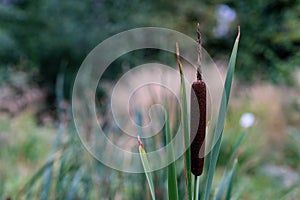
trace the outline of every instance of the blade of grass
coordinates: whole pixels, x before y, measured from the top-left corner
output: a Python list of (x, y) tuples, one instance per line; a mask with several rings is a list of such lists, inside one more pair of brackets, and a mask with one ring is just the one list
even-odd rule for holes
[(138, 138), (139, 152), (142, 163), (147, 180), (149, 185), (151, 196), (152, 196), (152, 200), (155, 200), (155, 195), (153, 181), (150, 171), (149, 163), (147, 157), (145, 150), (139, 137)]
[(234, 147), (229, 160), (228, 163), (228, 164), (232, 162), (235, 156), (237, 151), (240, 146), (242, 141), (246, 135), (246, 131), (243, 131), (240, 136)]
[(181, 111), (182, 109), (181, 120), (182, 124), (183, 136), (184, 149), (186, 149), (184, 156), (185, 175), (186, 177), (186, 193), (189, 200), (192, 200), (192, 190), (191, 169), (190, 150), (189, 145), (190, 147), (190, 140), (189, 123), (189, 119), (187, 102), (186, 91), (185, 81), (182, 63), (181, 64), (180, 57), (178, 43), (176, 43), (176, 48), (177, 60), (180, 73), (181, 83), (180, 93), (181, 95), (182, 106)]
[(169, 164), (167, 168), (168, 189), (168, 199), (171, 200), (178, 200), (178, 192), (177, 179), (174, 154), (173, 145), (172, 146), (170, 142), (171, 142), (172, 138), (170, 130), (170, 125), (169, 118), (167, 110), (165, 113), (166, 120), (165, 121), (165, 131), (167, 147), (167, 153), (168, 159), (172, 160), (172, 163)]
[[(240, 34), (240, 29), (238, 29), (238, 33), (233, 49), (230, 59), (224, 87), (221, 104), (220, 106), (218, 118), (216, 126), (214, 133), (214, 139), (212, 140), (216, 141), (215, 145), (212, 150), (211, 154), (211, 158), (208, 171), (208, 175), (206, 187), (205, 192), (205, 200), (208, 200), (209, 198), (211, 188), (214, 174), (217, 161), (220, 149), (224, 125), (230, 94), (233, 76), (236, 61), (238, 46)], [(221, 134), (218, 136), (219, 132)]]
[(35, 186), (34, 185), (37, 181), (43, 174), (47, 168), (53, 164), (53, 160), (52, 160), (50, 161), (49, 161), (36, 172), (32, 177), (19, 192), (18, 191), (17, 198), (18, 198), (23, 194), (29, 191), (30, 191), (31, 187)]
[(52, 174), (53, 170), (53, 165), (49, 165), (49, 167), (48, 165), (44, 172), (44, 177), (42, 190), (41, 194), (40, 199), (46, 200), (49, 199), (49, 194), (51, 187)]
[(55, 199), (62, 198), (62, 196), (64, 189), (63, 183), (63, 179), (65, 175), (66, 168), (67, 158), (69, 155), (68, 151), (67, 153), (64, 153), (59, 161), (60, 162), (59, 171), (58, 170), (56, 179), (55, 194)]
[(63, 150), (59, 150), (61, 151), (57, 151), (54, 155), (50, 157), (46, 163), (41, 167), (39, 169), (22, 188), (18, 191), (17, 198), (20, 198), (21, 195), (25, 193), (29, 194), (28, 193), (28, 192), (35, 184), (35, 183), (39, 181), (37, 180), (41, 178), (45, 171), (48, 167), (53, 165), (53, 163), (61, 157), (63, 153)]
[(87, 178), (86, 176), (84, 181), (85, 183), (83, 188), (84, 192), (83, 190), (83, 194), (82, 196), (83, 200), (86, 200), (91, 199), (90, 194), (93, 189), (93, 181), (91, 175), (92, 177), (91, 173), (90, 176), (89, 174)]
[(233, 185), (233, 180), (236, 169), (237, 163), (237, 158), (234, 163), (233, 167), (229, 175), (229, 183), (227, 192), (226, 196), (226, 200), (230, 200), (231, 198), (231, 193)]
[(229, 167), (231, 164), (242, 141), (246, 134), (246, 133), (247, 132), (243, 131), (235, 145), (232, 152), (226, 167), (224, 172), (219, 186), (218, 191), (214, 199), (217, 200), (221, 199), (221, 198), (225, 192), (225, 189), (227, 184), (229, 180), (228, 180), (231, 172), (228, 171)]
[(77, 194), (78, 189), (80, 185), (80, 182), (83, 176), (83, 172), (80, 168), (76, 173), (73, 179), (70, 190), (69, 191), (68, 195), (66, 199), (69, 200), (75, 199)]

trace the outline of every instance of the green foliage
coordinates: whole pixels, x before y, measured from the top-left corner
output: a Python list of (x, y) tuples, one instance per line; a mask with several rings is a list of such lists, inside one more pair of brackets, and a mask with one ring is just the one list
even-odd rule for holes
[[(89, 51), (106, 38), (121, 31), (142, 26), (160, 26), (174, 29), (189, 35), (194, 35), (194, 27), (198, 21), (201, 26), (204, 37), (204, 46), (213, 57), (223, 57), (230, 48), (231, 42), (223, 38), (230, 38), (234, 33), (234, 28), (238, 24), (243, 28), (243, 40), (241, 44), (240, 58), (237, 70), (240, 79), (246, 81), (260, 79), (266, 79), (278, 83), (285, 82), (292, 83), (291, 75), (294, 69), (300, 64), (299, 47), (300, 40), (299, 25), (300, 2), (288, 0), (277, 1), (271, 0), (263, 2), (256, 0), (250, 2), (227, 0), (201, 1), (191, 0), (182, 4), (170, 0), (153, 2), (140, 0), (128, 1), (68, 0), (62, 2), (57, 0), (43, 0), (39, 1), (25, 0), (11, 1), (8, 5), (0, 4), (0, 41), (1, 45), (0, 54), (1, 65), (17, 63), (24, 59), (29, 61), (28, 67), (36, 67), (42, 75), (45, 82), (53, 88), (55, 79), (61, 67), (65, 67), (66, 79), (71, 87), (74, 74)], [(220, 4), (230, 6), (236, 13), (236, 20), (230, 24), (228, 33), (221, 37), (217, 37), (214, 32), (217, 22), (216, 10)], [(147, 53), (143, 53), (138, 58), (143, 60)], [(133, 54), (128, 60), (137, 59)], [(155, 57), (160, 57), (157, 52)], [(114, 70), (111, 74), (116, 74)]]
[(233, 149), (229, 159), (226, 167), (221, 181), (219, 186), (218, 191), (215, 197), (216, 200), (221, 199), (222, 197), (225, 193), (226, 185), (227, 187), (227, 192), (226, 199), (230, 199), (230, 195), (232, 190), (233, 181), (233, 178), (235, 171), (237, 163), (237, 160), (235, 161), (231, 170), (229, 172), (229, 167), (232, 163), (234, 158), (236, 155), (237, 151), (240, 146), (242, 141), (246, 134), (246, 132), (243, 132), (240, 136)]
[(300, 35), (299, 28), (300, 24), (299, 20), (300, 14), (300, 6), (299, 1), (287, 0), (276, 1), (276, 0), (263, 1), (255, 0), (250, 2), (240, 1), (232, 1), (230, 0), (226, 2), (236, 10), (238, 17), (237, 23), (239, 23), (243, 30), (243, 38), (241, 42), (241, 50), (239, 54), (240, 58), (238, 64), (241, 68), (237, 68), (237, 73), (242, 76), (243, 80), (255, 80), (263, 78), (278, 83), (284, 82), (289, 83), (293, 82), (292, 75), (294, 68), (300, 66), (299, 54), (300, 40)]

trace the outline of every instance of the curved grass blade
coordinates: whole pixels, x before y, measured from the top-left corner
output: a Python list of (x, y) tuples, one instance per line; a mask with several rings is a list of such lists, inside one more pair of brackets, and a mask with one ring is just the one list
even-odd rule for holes
[(84, 190), (83, 192), (82, 199), (85, 200), (91, 199), (90, 194), (93, 188), (93, 181), (91, 175), (87, 176), (89, 177), (85, 177), (83, 189)]
[(229, 178), (229, 183), (227, 192), (226, 196), (226, 200), (230, 200), (231, 196), (231, 193), (233, 185), (233, 180), (236, 169), (237, 163), (237, 159), (236, 159), (233, 166), (232, 170), (230, 171)]
[(240, 147), (242, 141), (246, 135), (246, 133), (247, 132), (243, 131), (235, 145), (232, 152), (229, 160), (227, 165), (229, 165), (233, 160), (239, 147)]
[(57, 173), (56, 180), (55, 193), (55, 197), (56, 199), (61, 198), (64, 193), (64, 188), (63, 184), (65, 173), (66, 168), (67, 170), (66, 162), (67, 164), (67, 157), (69, 156), (70, 152), (65, 152), (67, 153), (64, 153), (59, 161), (60, 162), (59, 171)]
[(153, 181), (150, 171), (149, 163), (147, 158), (145, 150), (141, 141), (139, 137), (138, 136), (138, 140), (139, 152), (142, 163), (145, 173), (149, 186), (151, 195), (152, 196), (152, 200), (155, 200), (155, 194)]
[(49, 199), (49, 194), (51, 187), (52, 174), (53, 170), (53, 165), (50, 165), (45, 169), (44, 174), (43, 186), (41, 194), (40, 199), (46, 200)]
[(178, 200), (178, 194), (177, 179), (174, 154), (173, 145), (171, 145), (172, 136), (171, 135), (170, 128), (169, 117), (167, 112), (165, 112), (166, 119), (165, 130), (166, 138), (167, 150), (167, 154), (168, 158), (172, 160), (173, 162), (168, 165), (167, 169), (168, 187), (168, 199), (171, 200)]
[(30, 195), (29, 193), (31, 189), (35, 184), (42, 176), (44, 173), (48, 168), (49, 167), (53, 166), (54, 162), (59, 159), (60, 159), (63, 154), (63, 153), (62, 149), (61, 151), (57, 151), (54, 155), (50, 157), (46, 163), (41, 167), (40, 168), (21, 189), (18, 191), (17, 198), (20, 198), (22, 194), (26, 193)]
[(69, 200), (75, 199), (77, 194), (78, 189), (80, 185), (80, 182), (83, 176), (83, 172), (80, 168), (76, 173), (72, 182), (72, 184), (67, 197), (66, 199)]
[[(205, 190), (205, 200), (208, 200), (209, 198), (211, 188), (214, 174), (217, 161), (220, 149), (224, 125), (230, 94), (233, 76), (236, 61), (238, 46), (240, 35), (240, 29), (239, 27), (238, 32), (238, 33), (233, 49), (230, 59), (224, 87), (221, 104), (220, 106), (218, 118), (216, 126), (214, 133), (214, 139), (212, 140), (216, 141), (215, 145), (212, 150), (211, 155), (208, 172), (207, 182)], [(219, 133), (220, 133), (219, 137), (217, 137)]]
[(18, 198), (23, 194), (29, 191), (33, 187), (35, 182), (37, 182), (38, 179), (42, 176), (46, 169), (50, 166), (52, 166), (52, 165), (54, 161), (52, 160), (49, 161), (36, 172), (32, 177), (19, 192), (18, 191), (17, 198)]
[(184, 147), (186, 150), (184, 154), (184, 164), (185, 168), (186, 184), (186, 193), (189, 200), (192, 200), (192, 190), (191, 169), (190, 150), (189, 145), (190, 147), (190, 140), (189, 123), (189, 119), (187, 102), (186, 91), (185, 81), (182, 63), (181, 64), (180, 57), (178, 43), (176, 43), (176, 48), (177, 60), (180, 73), (181, 81), (181, 86), (180, 91), (182, 103), (182, 109), (181, 107), (182, 112), (181, 116), (183, 135), (183, 139)]
[(245, 130), (240, 136), (234, 147), (228, 162), (223, 175), (219, 186), (218, 191), (215, 198), (213, 199), (217, 200), (221, 199), (225, 191), (226, 186), (229, 181), (230, 175), (231, 172), (228, 171), (229, 167), (231, 164), (241, 143), (246, 134)]

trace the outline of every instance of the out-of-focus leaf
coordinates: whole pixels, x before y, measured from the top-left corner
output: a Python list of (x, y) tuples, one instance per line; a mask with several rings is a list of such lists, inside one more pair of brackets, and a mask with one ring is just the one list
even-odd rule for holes
[(82, 180), (83, 173), (82, 169), (79, 169), (76, 173), (72, 182), (72, 184), (67, 197), (66, 199), (69, 200), (76, 199), (76, 197), (80, 184), (81, 178)]
[(138, 136), (139, 152), (140, 156), (144, 170), (148, 183), (150, 189), (151, 197), (152, 195), (152, 200), (155, 200), (155, 194), (153, 181), (152, 176), (150, 172), (150, 169), (149, 164), (145, 150), (139, 137)]
[(165, 129), (166, 138), (167, 148), (167, 153), (168, 159), (172, 160), (172, 163), (169, 164), (167, 168), (168, 180), (168, 199), (171, 200), (178, 200), (178, 194), (177, 179), (175, 163), (174, 152), (173, 146), (171, 142), (172, 138), (170, 130), (170, 126), (169, 117), (167, 111), (165, 113), (166, 118)]

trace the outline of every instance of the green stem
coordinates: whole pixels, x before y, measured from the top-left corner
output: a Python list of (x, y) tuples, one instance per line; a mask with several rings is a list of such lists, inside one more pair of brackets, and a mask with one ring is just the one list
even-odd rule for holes
[(197, 195), (198, 197), (197, 192), (197, 176), (194, 176), (194, 195), (193, 200), (197, 200)]

